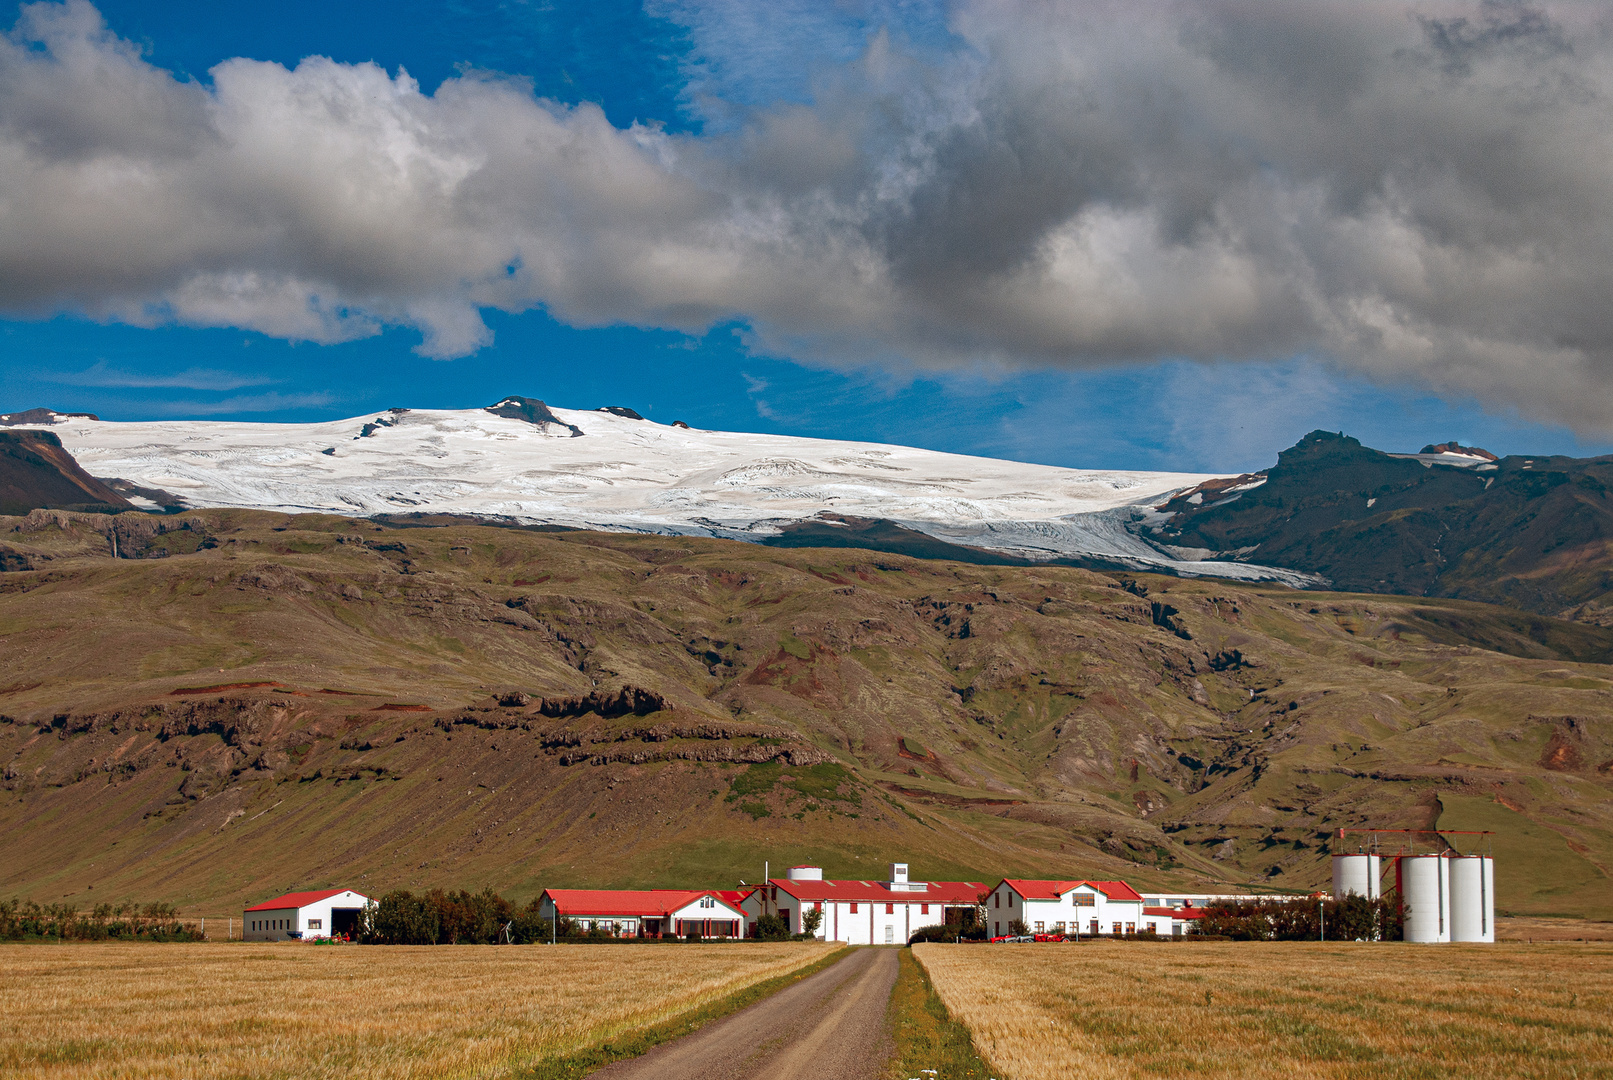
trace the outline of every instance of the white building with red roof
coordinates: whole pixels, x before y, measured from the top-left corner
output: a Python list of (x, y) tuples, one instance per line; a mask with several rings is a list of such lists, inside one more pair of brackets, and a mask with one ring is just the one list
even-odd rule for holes
[(545, 919), (566, 918), (582, 930), (600, 929), (614, 936), (657, 937), (670, 936), (685, 937), (694, 932), (703, 937), (745, 937), (745, 913), (739, 905), (746, 891), (696, 890), (618, 890), (546, 889), (539, 898), (539, 917)]
[(1141, 932), (1152, 932), (1160, 936), (1183, 937), (1204, 914), (1203, 908), (1183, 906), (1145, 906), (1143, 910), (1142, 923), (1138, 926)]
[(985, 888), (982, 882), (938, 882), (910, 881), (906, 863), (893, 863), (887, 881), (824, 880), (821, 868), (809, 866), (792, 867), (785, 879), (773, 878), (752, 893), (742, 905), (752, 923), (764, 913), (785, 917), (791, 933), (803, 933), (803, 916), (812, 910), (821, 913), (816, 938), (853, 944), (906, 944), (915, 932), (925, 927), (964, 922), (978, 910), (979, 899)]
[(993, 937), (1014, 933), (1010, 926), (1016, 920), (1022, 922), (1028, 934), (1044, 934), (1128, 935), (1138, 933), (1144, 925), (1144, 905), (1142, 896), (1124, 881), (1065, 881), (1005, 879), (988, 895), (986, 910), (987, 927)]
[(349, 936), (356, 937), (363, 908), (371, 901), (366, 896), (344, 888), (288, 893), (243, 910), (243, 939), (249, 941), (275, 941)]

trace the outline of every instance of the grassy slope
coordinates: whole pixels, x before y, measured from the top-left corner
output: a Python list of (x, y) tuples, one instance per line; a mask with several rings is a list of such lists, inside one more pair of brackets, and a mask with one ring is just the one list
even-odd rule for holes
[[(132, 551), (170, 558), (113, 561), (93, 518), (28, 528), (0, 518), (6, 544), (49, 559), (40, 570), (0, 575), (1, 844), (0, 892), (83, 902), (134, 894), (217, 911), (274, 890), (338, 883), (364, 888), (490, 885), (520, 898), (548, 885), (724, 884), (808, 860), (837, 876), (872, 877), (900, 858), (925, 877), (1120, 876), (1151, 887), (1238, 884), (1307, 889), (1328, 880), (1328, 831), (1340, 827), (1500, 827), (1498, 891), (1503, 908), (1541, 913), (1613, 915), (1606, 885), (1613, 849), (1608, 737), (1595, 722), (1613, 700), (1613, 670), (1573, 659), (1601, 646), (1567, 623), (1520, 635), (1517, 613), (1462, 602), (1307, 593), (1158, 578), (1119, 579), (1075, 569), (967, 566), (851, 550), (782, 550), (696, 539), (520, 532), (470, 526), (392, 530), (333, 518), (208, 511), (179, 516)], [(492, 694), (576, 695), (628, 683), (663, 694), (676, 708), (641, 718), (541, 717), (531, 705), (500, 707)], [(781, 753), (833, 755), (847, 771), (743, 762)], [(256, 682), (281, 684), (174, 696), (175, 689)], [(635, 760), (564, 764), (574, 754)], [(679, 731), (617, 736), (660, 724)]]

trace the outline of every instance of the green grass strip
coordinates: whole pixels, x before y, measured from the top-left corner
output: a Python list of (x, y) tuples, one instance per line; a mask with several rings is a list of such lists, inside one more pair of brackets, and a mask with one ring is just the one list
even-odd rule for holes
[[(898, 977), (892, 993), (889, 1019), (895, 1050), (886, 1074), (890, 1080), (908, 1080), (918, 1076), (928, 1080), (989, 1080), (987, 1064), (976, 1054), (969, 1030), (950, 1016), (934, 989), (923, 967), (914, 957), (909, 947), (900, 951)], [(922, 1070), (935, 1070), (933, 1075)]]
[(796, 971), (756, 983), (717, 1000), (649, 1027), (621, 1034), (586, 1049), (538, 1063), (518, 1073), (522, 1080), (568, 1080), (582, 1076), (617, 1061), (640, 1056), (659, 1044), (689, 1034), (710, 1023), (740, 1010), (845, 958), (849, 950), (842, 948)]

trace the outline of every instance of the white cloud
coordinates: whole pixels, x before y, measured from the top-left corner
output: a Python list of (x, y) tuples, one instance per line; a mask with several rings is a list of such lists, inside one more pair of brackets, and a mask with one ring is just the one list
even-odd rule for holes
[[(521, 81), (469, 73), (424, 96), (408, 75), (310, 57), (294, 69), (240, 58), (219, 64), (206, 85), (179, 81), (107, 32), (88, 3), (29, 5), (0, 49), (0, 308), (14, 313), (68, 310), (135, 323), (238, 327), (325, 343), (412, 325), (430, 356), (464, 355), (490, 340), (480, 310), (545, 308), (576, 325), (627, 323), (697, 332), (726, 319), (747, 323), (754, 348), (811, 360), (945, 368), (976, 364), (1088, 366), (1175, 357), (1227, 363), (1313, 353), (1345, 371), (1482, 399), (1589, 432), (1613, 431), (1613, 150), (1613, 18), (1603, 6), (1436, 2), (1007, 3), (982, 0), (952, 10), (948, 48), (908, 55), (877, 31), (857, 59), (813, 72), (810, 99), (737, 112), (706, 136), (612, 127), (597, 107), (537, 101)], [(669, 2), (723, 52), (702, 69), (702, 93), (720, 93), (743, 43), (720, 38), (698, 4)], [(882, 3), (861, 25), (902, 15), (903, 3)]]
[(247, 387), (271, 384), (277, 380), (265, 375), (193, 367), (176, 373), (156, 375), (122, 371), (108, 366), (104, 360), (81, 372), (42, 374), (37, 377), (44, 381), (62, 385), (113, 388), (169, 388), (226, 391)]

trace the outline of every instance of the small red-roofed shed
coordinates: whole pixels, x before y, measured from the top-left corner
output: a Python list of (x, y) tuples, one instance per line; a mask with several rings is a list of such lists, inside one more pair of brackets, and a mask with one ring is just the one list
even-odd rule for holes
[(324, 938), (356, 938), (363, 909), (370, 901), (368, 897), (348, 889), (328, 889), (288, 893), (243, 909), (243, 939), (250, 941), (276, 941)]

